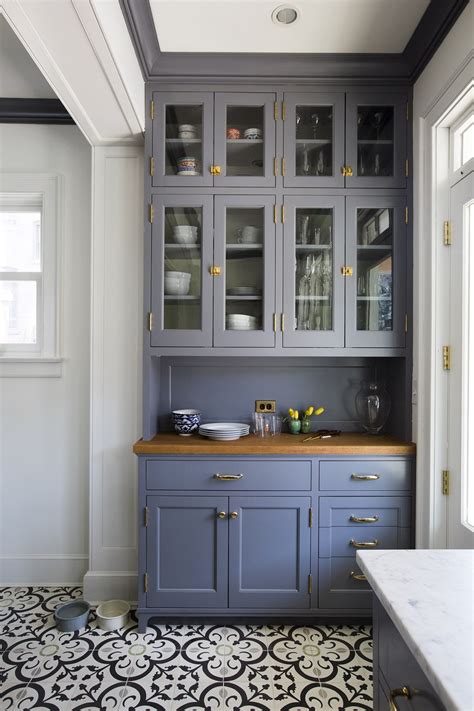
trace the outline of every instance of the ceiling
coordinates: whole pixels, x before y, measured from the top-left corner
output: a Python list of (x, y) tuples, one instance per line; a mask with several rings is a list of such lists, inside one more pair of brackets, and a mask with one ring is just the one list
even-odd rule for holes
[[(150, 0), (150, 6), (161, 52), (181, 52), (284, 53), (357, 53), (402, 53), (431, 0), (294, 0), (187, 0)], [(277, 25), (271, 20), (272, 12), (283, 4), (295, 7), (300, 13), (298, 20), (292, 25)]]

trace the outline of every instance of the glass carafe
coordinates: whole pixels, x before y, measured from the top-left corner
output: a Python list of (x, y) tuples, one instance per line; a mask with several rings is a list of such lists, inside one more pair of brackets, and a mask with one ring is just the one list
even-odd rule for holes
[(362, 381), (360, 390), (356, 395), (355, 402), (357, 414), (360, 422), (364, 429), (370, 434), (376, 434), (380, 433), (386, 422), (390, 413), (391, 405), (391, 398), (383, 383), (372, 381)]

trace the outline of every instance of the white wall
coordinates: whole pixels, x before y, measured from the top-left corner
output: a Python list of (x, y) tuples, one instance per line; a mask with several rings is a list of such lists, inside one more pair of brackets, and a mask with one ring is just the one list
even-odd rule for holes
[(56, 98), (55, 93), (41, 73), (3, 17), (0, 14), (0, 58), (1, 62), (0, 81), (0, 96), (12, 98)]
[[(0, 584), (31, 583), (80, 582), (88, 566), (88, 522), (90, 330), (91, 186), (91, 148), (76, 126), (0, 125), (0, 172), (54, 173), (60, 176), (62, 209), (59, 225), (61, 260), (59, 267), (62, 284), (61, 313), (62, 355), (64, 359), (61, 377), (48, 378), (0, 377)], [(2, 79), (1, 92), (9, 96), (44, 96), (44, 80), (10, 30), (6, 33), (0, 17), (0, 75), (5, 78), (4, 67), (8, 66), (8, 83)]]
[(442, 497), (440, 480), (442, 468), (446, 467), (445, 455), (447, 434), (443, 430), (446, 418), (443, 413), (447, 374), (441, 371), (441, 356), (442, 336), (440, 326), (445, 306), (442, 290), (436, 287), (435, 274), (446, 261), (442, 237), (442, 222), (449, 218), (449, 194), (447, 203), (438, 176), (444, 164), (446, 175), (448, 171), (448, 153), (439, 151), (435, 154), (438, 139), (434, 134), (435, 129), (456, 97), (474, 76), (474, 1), (471, 0), (415, 84), (413, 103), (414, 162), (414, 383), (415, 398), (413, 416), (414, 426), (414, 439), (417, 443), (417, 546), (422, 547), (445, 547), (446, 497)]

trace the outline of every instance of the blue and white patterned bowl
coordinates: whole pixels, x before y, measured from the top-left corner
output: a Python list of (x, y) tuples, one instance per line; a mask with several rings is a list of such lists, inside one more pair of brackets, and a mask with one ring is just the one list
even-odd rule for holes
[(191, 436), (194, 432), (198, 430), (201, 420), (201, 413), (199, 410), (189, 409), (183, 410), (176, 410), (172, 412), (172, 419), (175, 431), (181, 436)]

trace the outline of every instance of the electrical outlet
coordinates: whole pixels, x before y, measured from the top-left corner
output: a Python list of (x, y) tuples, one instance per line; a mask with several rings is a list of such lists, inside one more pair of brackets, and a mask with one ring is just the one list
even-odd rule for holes
[(276, 413), (276, 400), (255, 400), (255, 412), (268, 413)]

